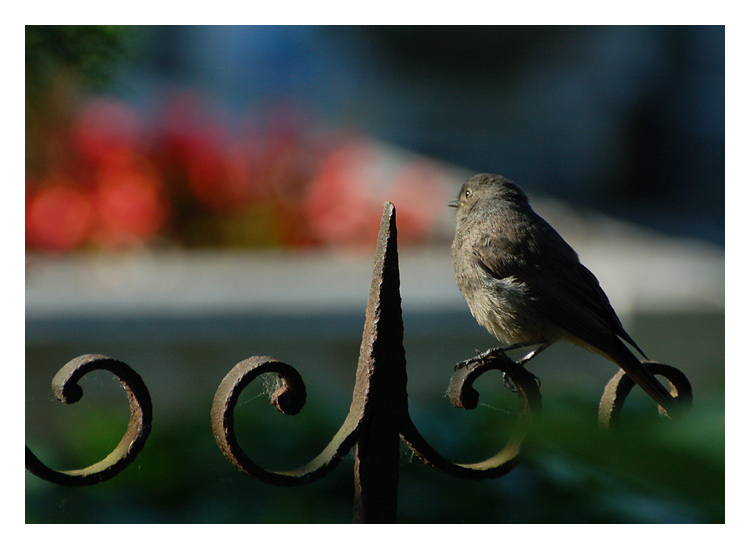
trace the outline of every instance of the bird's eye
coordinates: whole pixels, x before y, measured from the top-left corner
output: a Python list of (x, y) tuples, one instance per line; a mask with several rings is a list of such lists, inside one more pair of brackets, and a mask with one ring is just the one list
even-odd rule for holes
[(470, 189), (466, 189), (465, 193), (465, 197), (468, 199), (472, 194), (472, 190)]

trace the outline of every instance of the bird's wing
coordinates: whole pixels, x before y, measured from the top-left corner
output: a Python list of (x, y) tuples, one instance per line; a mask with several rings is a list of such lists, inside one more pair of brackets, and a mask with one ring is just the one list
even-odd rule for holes
[(606, 350), (612, 347), (614, 334), (619, 336), (636, 348), (641, 354), (645, 355), (626, 332), (594, 274), (579, 262), (576, 254), (555, 231), (554, 236), (560, 246), (554, 247), (555, 253), (545, 255), (523, 242), (519, 243), (497, 235), (487, 236), (475, 250), (480, 266), (493, 277), (502, 278), (512, 276), (526, 284), (539, 312), (573, 335), (599, 349)]

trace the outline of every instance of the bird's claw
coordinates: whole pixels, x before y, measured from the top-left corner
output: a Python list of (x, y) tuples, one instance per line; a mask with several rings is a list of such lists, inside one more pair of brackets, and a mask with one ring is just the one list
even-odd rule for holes
[(516, 385), (508, 375), (508, 374), (504, 372), (503, 375), (503, 382), (504, 386), (512, 392), (517, 394), (518, 389), (517, 385)]
[(495, 359), (505, 351), (505, 348), (492, 348), (482, 352), (476, 350), (477, 355), (471, 358), (461, 361), (454, 366), (454, 372), (474, 364), (482, 365), (493, 359)]

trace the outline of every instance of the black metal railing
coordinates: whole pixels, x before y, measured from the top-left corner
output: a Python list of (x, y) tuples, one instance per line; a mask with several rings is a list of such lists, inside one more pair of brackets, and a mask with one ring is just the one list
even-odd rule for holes
[[(472, 383), (489, 369), (503, 371), (507, 386), (513, 388), (520, 402), (520, 411), (506, 444), (497, 454), (481, 462), (469, 464), (458, 464), (446, 459), (425, 440), (409, 416), (404, 335), (401, 305), (395, 207), (386, 202), (382, 218), (351, 407), (339, 430), (322, 452), (302, 467), (286, 471), (270, 471), (258, 466), (240, 446), (234, 430), (234, 409), (243, 390), (258, 377), (270, 373), (276, 375), (278, 383), (271, 396), (271, 404), (283, 414), (295, 415), (304, 407), (306, 399), (305, 383), (294, 368), (271, 357), (255, 356), (240, 362), (223, 379), (216, 392), (211, 411), (211, 424), (217, 443), (227, 460), (244, 473), (272, 485), (292, 486), (310, 483), (332, 471), (355, 447), (354, 521), (370, 523), (396, 522), (397, 518), (397, 492), (399, 473), (400, 441), (404, 441), (425, 463), (448, 475), (468, 479), (483, 479), (499, 477), (511, 471), (519, 462), (524, 439), (542, 409), (540, 389), (536, 377), (504, 354), (496, 354), (457, 368), (449, 384), (448, 395), (454, 406), (469, 409), (477, 407), (479, 396)], [(52, 385), (56, 397), (64, 403), (75, 403), (83, 396), (78, 381), (89, 372), (98, 369), (110, 371), (120, 380), (130, 402), (130, 420), (125, 434), (116, 448), (103, 460), (87, 468), (70, 471), (56, 471), (45, 465), (26, 447), (26, 468), (36, 476), (57, 484), (73, 486), (100, 483), (116, 475), (133, 462), (143, 448), (151, 428), (152, 408), (148, 390), (138, 374), (125, 363), (100, 355), (84, 355), (69, 362), (54, 377)], [(621, 370), (606, 386), (599, 408), (599, 425), (607, 430), (617, 423), (624, 401), (633, 387), (633, 381)], [(653, 373), (663, 376), (669, 381), (672, 395), (680, 398), (687, 408), (693, 399), (689, 380), (676, 368), (650, 361), (642, 363)]]

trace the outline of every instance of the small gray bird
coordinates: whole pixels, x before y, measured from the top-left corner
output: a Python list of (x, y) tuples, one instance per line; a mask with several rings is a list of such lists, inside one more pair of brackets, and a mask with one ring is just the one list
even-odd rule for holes
[(457, 208), (456, 229), (451, 249), (457, 283), (475, 319), (507, 347), (490, 350), (474, 359), (490, 356), (493, 352), (530, 346), (538, 346), (521, 361), (526, 361), (556, 341), (566, 340), (595, 352), (616, 363), (640, 386), (669, 413), (674, 407), (674, 399), (625, 344), (623, 340), (645, 355), (625, 330), (595, 276), (580, 263), (577, 253), (551, 226), (532, 209), (524, 192), (502, 176), (490, 174), (478, 174), (469, 179), (461, 188), (458, 198), (449, 205)]

